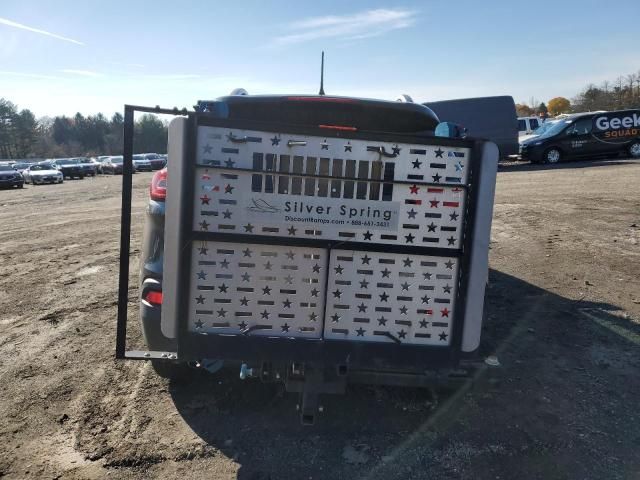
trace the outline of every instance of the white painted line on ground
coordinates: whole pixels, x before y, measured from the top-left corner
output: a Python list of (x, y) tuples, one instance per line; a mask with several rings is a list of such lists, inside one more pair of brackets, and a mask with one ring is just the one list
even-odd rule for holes
[[(640, 335), (637, 334), (625, 328), (610, 321), (593, 314), (588, 311), (584, 309), (578, 310), (586, 317), (595, 322), (601, 326), (606, 328), (629, 341), (637, 345), (640, 345)], [(599, 310), (603, 313), (607, 313), (601, 310)]]

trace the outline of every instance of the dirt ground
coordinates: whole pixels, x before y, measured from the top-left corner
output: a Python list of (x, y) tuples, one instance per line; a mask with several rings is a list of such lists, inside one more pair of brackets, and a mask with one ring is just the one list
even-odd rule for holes
[[(0, 478), (92, 478), (329, 479), (640, 479), (640, 280), (640, 161), (577, 162), (551, 169), (524, 165), (504, 166), (499, 174), (492, 239), (490, 283), (482, 355), (497, 354), (501, 366), (481, 369), (474, 378), (453, 391), (352, 386), (346, 395), (325, 397), (323, 414), (315, 427), (302, 427), (295, 412), (296, 396), (256, 381), (240, 382), (236, 370), (215, 375), (197, 373), (185, 384), (170, 383), (156, 376), (148, 363), (114, 361), (120, 197), (120, 177), (107, 177), (0, 192)], [(137, 268), (143, 212), (150, 174), (135, 175), (132, 272)], [(132, 275), (131, 324), (136, 323), (136, 287)], [(131, 346), (139, 346), (139, 332), (131, 332)]]

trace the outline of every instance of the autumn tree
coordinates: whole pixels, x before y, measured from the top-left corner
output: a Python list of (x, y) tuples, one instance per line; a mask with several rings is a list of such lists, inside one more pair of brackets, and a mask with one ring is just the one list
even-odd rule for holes
[(516, 108), (517, 116), (519, 117), (523, 117), (530, 116), (534, 114), (534, 110), (532, 108), (525, 104), (518, 104), (520, 103), (516, 104)]
[(550, 115), (555, 116), (560, 114), (569, 112), (571, 108), (571, 104), (569, 100), (563, 97), (555, 97), (548, 101), (548, 111)]

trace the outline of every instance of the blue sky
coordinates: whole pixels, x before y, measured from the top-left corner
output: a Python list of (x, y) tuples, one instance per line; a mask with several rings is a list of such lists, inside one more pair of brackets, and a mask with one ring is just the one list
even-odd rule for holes
[(392, 99), (404, 92), (421, 101), (488, 95), (512, 95), (516, 101), (527, 101), (532, 97), (545, 101), (558, 95), (571, 97), (586, 85), (640, 71), (640, 52), (637, 38), (640, 0), (599, 1), (595, 0), (516, 2), (450, 0), (437, 2), (289, 1), (151, 1), (1, 0), (0, 5), (0, 96), (42, 115), (122, 111), (123, 103), (189, 107), (197, 100), (225, 95), (234, 87), (244, 87), (251, 93), (316, 93), (318, 89), (320, 50), (326, 51), (326, 93)]

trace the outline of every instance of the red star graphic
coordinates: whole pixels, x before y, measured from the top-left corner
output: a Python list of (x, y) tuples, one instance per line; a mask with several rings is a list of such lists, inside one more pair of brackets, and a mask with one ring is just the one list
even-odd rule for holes
[(200, 199), (203, 205), (209, 205), (210, 198), (205, 194), (206, 195), (201, 196)]
[(441, 313), (442, 317), (447, 317), (448, 319), (450, 311), (445, 307), (445, 308), (441, 310)]
[(439, 201), (437, 200), (429, 200), (431, 209), (432, 208), (437, 208), (439, 203)]
[(419, 187), (414, 184), (410, 188), (410, 193), (413, 194), (418, 194), (419, 188)]
[(209, 180), (211, 179), (210, 175), (206, 174), (203, 174), (201, 178), (203, 179), (201, 180)]

